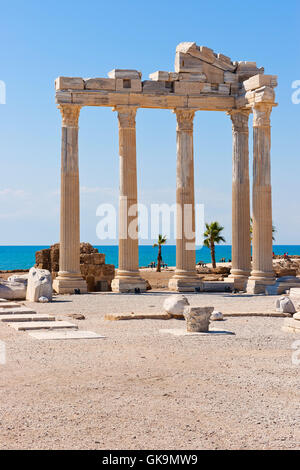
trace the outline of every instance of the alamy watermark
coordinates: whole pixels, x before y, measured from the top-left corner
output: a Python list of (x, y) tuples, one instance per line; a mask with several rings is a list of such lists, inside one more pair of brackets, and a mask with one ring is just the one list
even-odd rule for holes
[(291, 346), (293, 350), (295, 350), (292, 354), (292, 364), (298, 366), (300, 366), (300, 340), (297, 340), (293, 342)]
[(0, 80), (0, 104), (6, 104), (6, 85), (4, 81)]
[(6, 346), (4, 342), (2, 341), (0, 341), (0, 365), (2, 365), (6, 364)]
[(295, 104), (300, 104), (300, 80), (296, 80), (292, 82), (292, 88), (296, 90), (292, 93), (292, 103)]
[(195, 211), (192, 204), (159, 204), (153, 203), (149, 207), (141, 203), (129, 205), (126, 196), (120, 197), (120, 206), (118, 211), (113, 204), (103, 204), (99, 205), (96, 211), (96, 216), (101, 218), (97, 225), (96, 230), (97, 237), (101, 240), (117, 240), (117, 221), (119, 218), (119, 239), (150, 240), (156, 239), (159, 233), (163, 234), (168, 239), (174, 238), (185, 241), (185, 250), (195, 250), (195, 243), (199, 247), (203, 245), (204, 222), (204, 204), (195, 204)]

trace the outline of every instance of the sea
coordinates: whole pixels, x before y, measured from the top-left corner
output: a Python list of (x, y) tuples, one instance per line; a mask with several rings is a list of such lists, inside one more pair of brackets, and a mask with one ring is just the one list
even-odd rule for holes
[[(0, 270), (5, 270), (28, 269), (35, 264), (35, 252), (45, 248), (49, 248), (49, 246), (37, 246), (0, 246)], [(156, 261), (157, 257), (157, 248), (147, 245), (139, 245), (139, 267), (147, 267), (152, 261)], [(118, 246), (95, 246), (100, 252), (106, 254), (106, 264), (113, 264), (118, 268)], [(162, 253), (163, 261), (169, 266), (176, 266), (176, 245), (166, 245), (162, 247)], [(300, 255), (300, 245), (274, 245), (273, 250), (275, 254), (280, 255), (287, 253), (290, 255)], [(216, 247), (216, 261), (219, 262), (223, 257), (227, 261), (231, 260), (231, 245), (221, 245)], [(206, 246), (196, 250), (196, 262), (202, 261), (205, 263), (211, 263), (210, 251)]]

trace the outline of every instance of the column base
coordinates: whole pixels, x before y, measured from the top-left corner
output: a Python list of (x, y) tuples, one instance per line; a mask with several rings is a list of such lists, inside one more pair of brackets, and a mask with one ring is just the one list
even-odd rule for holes
[(134, 272), (136, 273), (122, 271), (122, 273), (118, 273), (116, 277), (112, 280), (111, 287), (113, 292), (124, 293), (136, 293), (138, 288), (140, 292), (147, 292), (147, 285), (146, 281), (141, 278), (138, 272)]
[(79, 275), (71, 275), (73, 274), (64, 275), (63, 273), (59, 273), (57, 278), (53, 282), (53, 288), (57, 294), (74, 294), (75, 290), (79, 289), (80, 294), (84, 294), (88, 292), (87, 287), (86, 281)]
[[(247, 271), (236, 269), (232, 269), (230, 274), (227, 279), (229, 280), (233, 280), (234, 282), (234, 289), (245, 291), (247, 286), (248, 278), (249, 280), (250, 273), (251, 272)], [(223, 279), (226, 280), (226, 279), (227, 278)]]
[(247, 293), (254, 294), (266, 293), (265, 292), (265, 287), (269, 285), (274, 285), (276, 281), (275, 282), (274, 272), (266, 273), (255, 271), (253, 271), (250, 276), (247, 283)]
[(197, 277), (198, 276), (194, 273), (190, 273), (186, 272), (187, 273), (175, 273), (175, 274), (169, 281), (169, 285), (168, 283), (169, 290), (179, 292), (194, 292), (197, 290), (195, 289), (202, 291), (203, 287), (203, 284), (201, 279)]

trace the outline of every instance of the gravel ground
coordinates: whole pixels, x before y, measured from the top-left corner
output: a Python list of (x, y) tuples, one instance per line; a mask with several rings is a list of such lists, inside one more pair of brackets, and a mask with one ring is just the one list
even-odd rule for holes
[[(235, 336), (176, 337), (158, 333), (161, 328), (184, 328), (184, 322), (179, 320), (142, 320), (110, 322), (104, 320), (104, 313), (123, 312), (160, 311), (165, 295), (153, 292), (143, 295), (93, 294), (78, 296), (56, 296), (52, 304), (33, 304), (38, 312), (57, 314), (58, 318), (70, 320), (68, 313), (83, 313), (87, 318), (81, 321), (71, 320), (83, 330), (91, 330), (104, 335), (107, 339), (70, 341), (39, 341), (22, 332), (17, 332), (0, 322), (0, 339), (6, 342), (7, 363), (0, 366), (0, 449), (283, 449), (300, 449), (300, 396), (299, 377), (300, 367), (292, 364), (292, 342), (300, 336), (281, 331), (283, 318), (228, 318), (217, 327), (235, 332)], [(188, 294), (191, 305), (213, 305), (223, 311), (274, 311), (274, 297), (254, 296), (235, 296), (228, 294)]]

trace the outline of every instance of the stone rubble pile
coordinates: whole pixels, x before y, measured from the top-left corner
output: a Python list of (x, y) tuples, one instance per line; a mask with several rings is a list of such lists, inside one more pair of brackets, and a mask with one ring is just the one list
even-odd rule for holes
[[(101, 291), (106, 291), (111, 290), (111, 282), (115, 275), (115, 265), (105, 264), (105, 254), (99, 253), (98, 250), (88, 243), (80, 243), (80, 267), (81, 273), (87, 284), (88, 292)], [(54, 244), (48, 249), (44, 249), (36, 252), (36, 267), (40, 269), (45, 269), (51, 272), (53, 281), (57, 277), (59, 269), (59, 244)]]
[(273, 97), (272, 89), (277, 86), (277, 77), (273, 75), (264, 75), (264, 68), (258, 68), (255, 62), (245, 61), (233, 61), (228, 57), (204, 46), (199, 46), (194, 42), (184, 42), (177, 45), (175, 59), (175, 71), (157, 71), (149, 75), (149, 80), (142, 81), (142, 74), (139, 70), (127, 69), (115, 69), (109, 72), (107, 78), (58, 77), (55, 82), (57, 92), (65, 90), (140, 93), (167, 95), (182, 95), (195, 96), (203, 94), (213, 94), (226, 96), (230, 95), (241, 98), (241, 105), (243, 100), (243, 96), (248, 94), (247, 98), (251, 98), (252, 90), (260, 90), (264, 94), (269, 93)]

